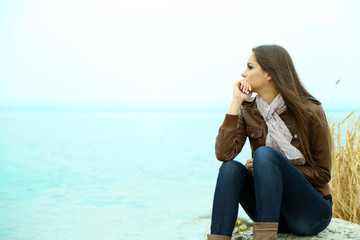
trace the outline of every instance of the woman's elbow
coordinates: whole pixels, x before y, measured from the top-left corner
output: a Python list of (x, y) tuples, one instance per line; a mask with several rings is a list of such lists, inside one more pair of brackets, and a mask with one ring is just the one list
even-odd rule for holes
[(224, 162), (226, 161), (230, 161), (234, 159), (234, 157), (232, 153), (227, 153), (227, 154), (223, 152), (218, 149), (217, 148), (215, 152), (216, 158), (220, 161)]

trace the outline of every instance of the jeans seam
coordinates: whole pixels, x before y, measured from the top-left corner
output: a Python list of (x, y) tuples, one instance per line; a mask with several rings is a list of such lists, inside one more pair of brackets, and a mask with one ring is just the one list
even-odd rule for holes
[[(318, 226), (321, 222), (326, 221), (327, 221), (331, 220), (331, 216), (330, 218), (322, 218), (314, 224), (310, 225), (301, 235), (309, 235), (308, 232), (309, 234), (309, 230), (314, 228)], [(312, 235), (319, 234), (317, 233), (312, 234), (314, 233), (310, 234)], [(320, 232), (324, 230), (328, 225), (324, 228), (324, 229), (320, 231)]]

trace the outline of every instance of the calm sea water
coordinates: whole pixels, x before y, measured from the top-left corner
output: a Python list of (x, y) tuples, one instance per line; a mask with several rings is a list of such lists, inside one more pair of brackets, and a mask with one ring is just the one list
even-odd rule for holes
[[(152, 239), (204, 239), (209, 230), (213, 195), (218, 169), (221, 164), (214, 156), (214, 144), (218, 129), (225, 117), (225, 112), (145, 112), (35, 111), (1, 111), (0, 119), (0, 239)], [(251, 156), (248, 144), (236, 159), (244, 163)], [(240, 211), (239, 216), (246, 217), (245, 213)]]

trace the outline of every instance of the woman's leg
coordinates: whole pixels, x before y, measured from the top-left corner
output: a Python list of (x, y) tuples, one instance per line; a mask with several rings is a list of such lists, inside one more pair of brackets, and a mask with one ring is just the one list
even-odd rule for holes
[(239, 162), (232, 160), (233, 161), (224, 162), (220, 168), (217, 180), (214, 197), (211, 224), (211, 234), (231, 236), (234, 228), (238, 213), (239, 201), (247, 213), (251, 218), (255, 217), (255, 194), (254, 190), (253, 177), (251, 173), (244, 165)]
[[(302, 235), (312, 235), (321, 231), (327, 227), (330, 222), (332, 214), (332, 208), (331, 203), (323, 198), (311, 185), (306, 179), (281, 153), (270, 147), (261, 147), (256, 150), (253, 159), (254, 180), (256, 201), (256, 222), (279, 222), (281, 214), (283, 224), (286, 224), (286, 229), (295, 234)], [(279, 225), (279, 230), (285, 227)]]

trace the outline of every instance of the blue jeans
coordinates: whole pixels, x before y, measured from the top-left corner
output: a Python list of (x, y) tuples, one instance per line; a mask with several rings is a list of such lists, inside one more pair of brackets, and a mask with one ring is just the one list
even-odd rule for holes
[(318, 233), (325, 229), (330, 223), (332, 215), (332, 203), (331, 199), (327, 200), (318, 193), (307, 180), (281, 153), (270, 147), (263, 146), (258, 148), (255, 152), (253, 158), (253, 174), (241, 163), (234, 160), (223, 163), (220, 168), (214, 196), (211, 225), (211, 234), (225, 235), (231, 236), (237, 218), (239, 203), (251, 219), (255, 222), (279, 222), (278, 233), (292, 233), (296, 235), (313, 235)]

